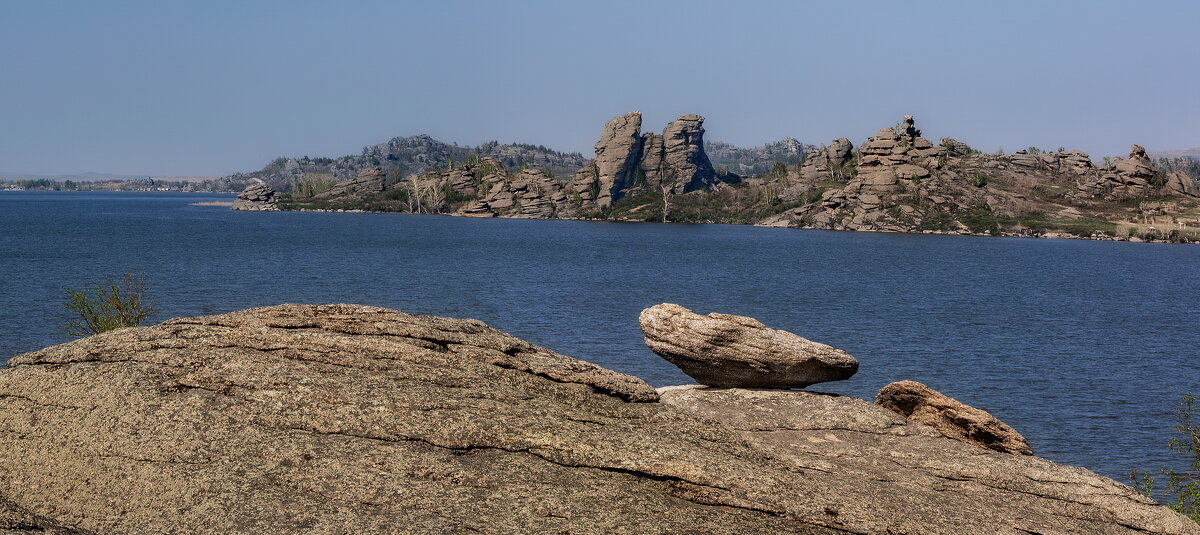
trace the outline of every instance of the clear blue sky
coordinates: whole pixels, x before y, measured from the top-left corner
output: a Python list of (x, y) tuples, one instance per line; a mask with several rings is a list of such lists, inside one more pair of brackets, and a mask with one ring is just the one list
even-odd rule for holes
[(590, 154), (604, 120), (627, 111), (642, 110), (646, 127), (656, 130), (682, 112), (704, 114), (709, 138), (747, 146), (791, 136), (813, 144), (844, 136), (856, 142), (912, 113), (929, 138), (954, 137), (986, 150), (1068, 146), (1099, 156), (1125, 153), (1135, 141), (1153, 150), (1200, 147), (1200, 2), (1175, 2), (895, 2), (521, 1), (486, 2), (42, 1), (0, 1), (0, 170), (52, 174), (92, 171), (157, 175), (215, 175), (258, 168), (277, 155), (340, 156), (398, 135), (427, 133), (445, 141), (472, 144), (490, 140), (529, 142)]

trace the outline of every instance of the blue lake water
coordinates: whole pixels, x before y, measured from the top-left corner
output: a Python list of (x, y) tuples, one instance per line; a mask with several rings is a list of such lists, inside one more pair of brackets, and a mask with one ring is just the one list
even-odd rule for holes
[(771, 326), (844, 349), (860, 360), (860, 372), (849, 381), (819, 385), (812, 389), (872, 399), (879, 388), (894, 380), (915, 379), (969, 404), (986, 409), (1025, 434), (1037, 454), (1124, 481), (1130, 468), (1183, 467), (1183, 458), (1167, 449), (1175, 406), (1184, 392), (1200, 392), (1200, 361), (1195, 328), (1200, 322), (1200, 246), (1079, 241), (833, 232), (720, 225), (635, 224), (562, 221), (499, 220), (391, 214), (252, 213), (190, 203), (232, 200), (227, 195), (105, 192), (0, 192), (0, 359), (66, 341), (62, 290), (126, 271), (144, 271), (160, 319), (292, 302), (371, 304), (415, 313), (474, 318), (540, 345), (640, 377), (657, 386), (692, 382), (643, 346), (636, 316), (643, 308), (667, 301), (700, 311), (750, 315)]

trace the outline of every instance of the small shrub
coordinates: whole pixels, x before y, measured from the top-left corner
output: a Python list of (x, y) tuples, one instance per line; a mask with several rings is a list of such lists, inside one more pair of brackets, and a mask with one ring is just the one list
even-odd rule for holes
[(87, 336), (125, 327), (139, 326), (145, 318), (156, 311), (146, 299), (145, 274), (127, 273), (119, 277), (110, 277), (86, 289), (66, 289), (67, 297), (64, 307), (76, 313), (80, 317), (71, 319), (66, 326), (67, 333), (74, 336)]
[(969, 179), (971, 184), (976, 187), (983, 187), (987, 185), (989, 181), (989, 177), (987, 175), (980, 173), (975, 173)]
[[(1198, 397), (1193, 394), (1186, 394), (1182, 399), (1176, 413), (1177, 424), (1174, 428), (1178, 435), (1168, 441), (1169, 447), (1184, 454), (1189, 460), (1189, 468), (1183, 471), (1164, 469), (1160, 472), (1166, 480), (1161, 494), (1167, 506), (1200, 524), (1200, 415), (1197, 404)], [(1148, 496), (1153, 497), (1156, 479), (1146, 471), (1133, 470), (1130, 475), (1134, 487)]]

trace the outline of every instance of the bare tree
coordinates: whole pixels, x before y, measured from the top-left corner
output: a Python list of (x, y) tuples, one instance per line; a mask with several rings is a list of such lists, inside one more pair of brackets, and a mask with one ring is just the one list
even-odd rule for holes
[(670, 205), (670, 201), (673, 189), (673, 185), (665, 180), (660, 185), (662, 193), (662, 222), (667, 222)]

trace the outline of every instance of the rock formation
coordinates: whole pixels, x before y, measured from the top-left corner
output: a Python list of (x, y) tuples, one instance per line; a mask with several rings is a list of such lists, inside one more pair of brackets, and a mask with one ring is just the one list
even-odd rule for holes
[(633, 186), (634, 177), (641, 160), (643, 138), (640, 134), (642, 116), (640, 112), (633, 112), (612, 119), (604, 125), (600, 139), (595, 145), (595, 169), (599, 195), (595, 201), (598, 206), (608, 206), (628, 189)]
[(704, 150), (703, 136), (704, 132), (703, 123), (706, 118), (693, 114), (685, 114), (666, 126), (661, 137), (648, 134), (644, 143), (645, 151), (642, 161), (642, 168), (650, 184), (669, 188), (674, 193), (684, 193), (709, 187), (717, 183), (719, 179)]
[(1120, 527), (1106, 526), (1102, 518), (1147, 518), (1127, 500), (1142, 500), (1126, 486), (1083, 469), (1058, 465), (1032, 456), (1003, 454), (945, 438), (932, 428), (908, 420), (891, 411), (860, 399), (806, 391), (723, 389), (694, 386), (660, 388), (661, 402), (719, 423), (739, 433), (752, 447), (766, 452), (801, 473), (817, 475), (818, 479), (838, 479), (860, 485), (860, 499), (842, 501), (830, 507), (830, 514), (838, 518), (856, 514), (868, 501), (885, 510), (904, 510), (900, 515), (886, 514), (887, 522), (867, 527), (838, 526), (852, 533), (946, 533), (1075, 533), (1135, 532), (1141, 529), (1158, 533), (1174, 530), (1196, 530), (1196, 526), (1174, 526), (1169, 520), (1150, 528), (1115, 521)]
[(1038, 458), (989, 452), (955, 441), (865, 401), (803, 392), (716, 390), (659, 394), (642, 381), (529, 344), (476, 321), (415, 316), (379, 308), (348, 305), (285, 305), (212, 316), (174, 319), (153, 327), (121, 329), (16, 357), (0, 377), (0, 532), (217, 534), (234, 533), (726, 533), (881, 534), (1045, 533), (1068, 534), (1200, 534), (1198, 526), (1125, 486), (1079, 468), (1061, 466)]
[(640, 134), (641, 112), (633, 112), (613, 119), (605, 124), (600, 139), (595, 146), (596, 158), (592, 165), (581, 170), (575, 176), (573, 189), (587, 202), (601, 208), (609, 206), (632, 188), (646, 186), (656, 189), (665, 189), (671, 193), (684, 193), (703, 189), (718, 183), (720, 179), (704, 151), (703, 128), (704, 117), (687, 113), (668, 124), (661, 135), (650, 133)]
[(665, 303), (643, 310), (638, 319), (648, 347), (704, 385), (723, 387), (799, 388), (822, 382), (848, 379), (858, 370), (858, 363), (853, 357), (843, 351), (780, 330), (770, 329), (754, 318), (715, 313), (702, 316), (678, 305)]
[(574, 215), (575, 207), (566, 187), (562, 183), (540, 170), (524, 170), (514, 173), (510, 172), (493, 160), (493, 167), (496, 171), (479, 179), (476, 185), (464, 187), (459, 183), (454, 183), (453, 189), (469, 195), (478, 196), (476, 200), (465, 207), (459, 214), (480, 217), (499, 217), (549, 219)]
[(1167, 175), (1166, 181), (1163, 187), (1164, 191), (1169, 194), (1195, 198), (1200, 196), (1200, 187), (1198, 187), (1197, 182), (1182, 171), (1173, 171)]
[(273, 211), (280, 210), (277, 203), (278, 199), (276, 191), (264, 182), (259, 180), (245, 188), (235, 199), (232, 205), (232, 209), (236, 210), (251, 211)]
[(839, 138), (834, 140), (826, 147), (809, 152), (805, 159), (800, 172), (803, 178), (811, 181), (830, 180), (840, 180), (846, 177), (847, 166), (852, 162), (854, 145), (846, 138)]
[(915, 422), (930, 426), (944, 436), (998, 452), (1028, 455), (1034, 454), (1022, 435), (987, 412), (962, 403), (918, 382), (912, 381), (898, 381), (881, 388), (875, 403)]
[(1093, 176), (1079, 185), (1081, 196), (1087, 198), (1096, 197), (1108, 200), (1120, 200), (1151, 195), (1164, 185), (1167, 178), (1160, 175), (1147, 155), (1144, 147), (1134, 144), (1127, 158), (1118, 158), (1099, 171), (1098, 175)]
[(336, 183), (332, 188), (314, 197), (318, 199), (327, 199), (383, 192), (387, 187), (387, 174), (382, 168), (373, 167), (360, 170), (354, 178)]
[(938, 167), (939, 148), (933, 146), (916, 127), (912, 116), (905, 116), (901, 124), (894, 128), (886, 128), (881, 130), (860, 148), (861, 155), (858, 169), (859, 177), (867, 187), (875, 192), (890, 192), (895, 190), (899, 180), (910, 180), (930, 177), (931, 170)]

